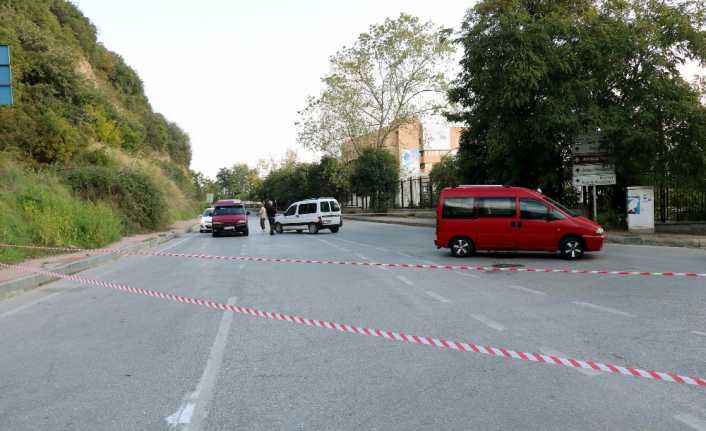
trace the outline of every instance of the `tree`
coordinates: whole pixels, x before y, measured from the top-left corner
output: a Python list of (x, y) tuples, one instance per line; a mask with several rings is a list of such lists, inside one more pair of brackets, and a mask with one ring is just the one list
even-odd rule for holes
[(371, 26), (369, 32), (360, 34), (354, 45), (340, 50), (330, 60), (331, 72), (322, 79), (325, 88), (320, 95), (308, 98), (306, 108), (299, 112), (301, 118), (298, 122), (298, 142), (308, 148), (331, 154), (339, 154), (344, 142), (352, 142), (356, 151), (360, 151), (360, 145), (356, 145), (359, 138), (366, 136), (372, 141), (373, 146), (382, 147), (386, 137), (398, 126), (412, 119), (438, 112), (445, 104), (446, 81), (443, 69), (453, 50), (449, 40), (450, 30), (436, 27), (431, 22), (421, 23), (418, 18), (402, 14), (396, 20), (388, 19), (383, 23)]
[(429, 175), (433, 185), (437, 191), (447, 187), (455, 187), (462, 183), (463, 180), (459, 166), (458, 159), (452, 155), (444, 155), (439, 163), (434, 164)]
[(538, 187), (558, 196), (570, 187), (571, 146), (580, 135), (601, 130), (605, 145), (616, 165), (619, 184), (626, 185), (646, 175), (703, 175), (706, 140), (705, 110), (699, 100), (700, 92), (681, 77), (677, 68), (687, 60), (706, 60), (706, 39), (703, 2), (683, 2), (679, 4), (655, 0), (609, 0), (598, 2), (587, 0), (532, 1), (527, 0), (483, 0), (467, 13), (460, 42), (464, 50), (462, 69), (449, 94), (451, 101), (461, 107), (461, 111), (450, 114), (449, 119), (465, 122), (468, 127), (462, 137), (459, 155), (464, 180), (473, 183), (499, 182)]
[(398, 182), (399, 164), (396, 158), (385, 149), (372, 147), (366, 147), (360, 150), (360, 156), (352, 162), (350, 181), (351, 190), (355, 193), (362, 196), (369, 196), (371, 199), (371, 207), (378, 209), (384, 209), (389, 203), (389, 198), (397, 189)]
[(218, 188), (218, 193), (222, 193), (226, 196), (231, 197), (237, 197), (242, 199), (246, 199), (250, 198), (254, 191), (258, 188), (259, 178), (257, 170), (249, 168), (247, 164), (236, 164), (229, 168), (221, 168), (216, 175), (216, 184)]

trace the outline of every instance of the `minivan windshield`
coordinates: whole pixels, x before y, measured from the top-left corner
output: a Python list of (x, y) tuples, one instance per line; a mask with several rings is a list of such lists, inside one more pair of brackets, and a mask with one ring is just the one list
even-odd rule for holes
[(244, 214), (245, 210), (243, 206), (224, 206), (222, 207), (216, 207), (213, 215), (233, 215)]
[(580, 215), (574, 211), (569, 209), (563, 205), (544, 195), (544, 199), (571, 217), (576, 217)]

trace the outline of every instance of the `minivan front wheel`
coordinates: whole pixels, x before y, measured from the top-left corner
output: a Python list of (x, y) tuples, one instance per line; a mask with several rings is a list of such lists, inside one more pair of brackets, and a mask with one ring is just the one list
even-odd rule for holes
[(585, 247), (582, 239), (578, 237), (567, 237), (562, 240), (560, 246), (560, 252), (563, 258), (569, 260), (574, 260), (578, 259), (582, 257), (585, 251)]
[(462, 237), (458, 237), (453, 239), (450, 243), (450, 247), (451, 253), (454, 257), (466, 257), (470, 256), (473, 252), (473, 245), (470, 239)]
[(308, 226), (308, 232), (311, 234), (317, 234), (318, 232), (318, 226), (314, 223), (310, 223)]

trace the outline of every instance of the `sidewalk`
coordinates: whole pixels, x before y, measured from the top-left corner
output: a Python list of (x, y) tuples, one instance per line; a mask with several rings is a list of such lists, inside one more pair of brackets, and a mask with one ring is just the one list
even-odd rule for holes
[[(655, 234), (636, 234), (624, 231), (608, 231), (606, 234), (606, 243), (638, 245), (663, 246), (697, 248), (706, 248), (706, 236), (700, 235), (672, 234), (661, 233)], [(350, 220), (421, 227), (434, 228), (436, 223), (436, 219), (417, 217), (407, 217), (376, 215), (344, 214), (344, 220)]]
[[(25, 267), (48, 270), (70, 274), (84, 270), (115, 258), (115, 254), (93, 254), (89, 251), (70, 253), (57, 252), (57, 254), (39, 257), (26, 260), (21, 263)], [(136, 251), (157, 245), (191, 231), (194, 226), (198, 223), (198, 219), (176, 222), (167, 231), (129, 236), (105, 247), (109, 249)], [(3, 268), (0, 272), (0, 295), (8, 292), (32, 288), (50, 281), (49, 277), (40, 275), (32, 275)]]

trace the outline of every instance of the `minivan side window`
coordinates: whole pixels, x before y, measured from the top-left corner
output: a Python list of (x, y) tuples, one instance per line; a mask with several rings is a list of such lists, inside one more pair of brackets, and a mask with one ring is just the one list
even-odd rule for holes
[(546, 220), (549, 214), (547, 206), (537, 200), (524, 198), (520, 200), (520, 213), (521, 219), (526, 220)]
[(294, 215), (296, 211), (297, 205), (293, 205), (289, 207), (285, 213), (285, 216), (290, 216)]
[(476, 205), (476, 212), (478, 217), (486, 218), (503, 217), (514, 217), (516, 213), (516, 203), (514, 197), (483, 197), (475, 199)]
[(320, 205), (321, 212), (326, 212), (326, 213), (330, 212), (330, 208), (329, 201), (322, 201), (321, 200)]
[(338, 203), (335, 201), (330, 201), (331, 206), (331, 210), (332, 212), (336, 212), (340, 211), (340, 207)]
[(449, 219), (469, 219), (477, 217), (474, 205), (474, 198), (470, 197), (463, 197), (459, 198), (445, 198), (442, 211), (442, 218)]
[(316, 207), (317, 207), (316, 203), (309, 203), (305, 204), (300, 204), (299, 214), (309, 214), (316, 213)]

